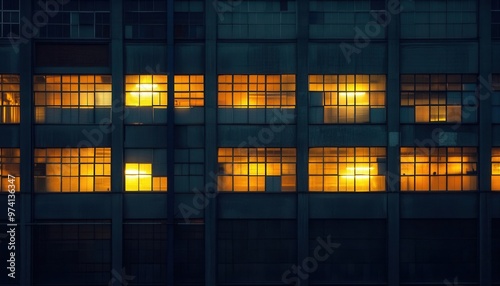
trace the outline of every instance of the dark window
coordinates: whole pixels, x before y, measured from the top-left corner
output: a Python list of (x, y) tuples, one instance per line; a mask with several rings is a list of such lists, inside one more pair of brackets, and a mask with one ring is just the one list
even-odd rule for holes
[(491, 21), (491, 26), (492, 24), (491, 30), (492, 34), (492, 38), (496, 39), (500, 39), (500, 0), (492, 0), (492, 4)]
[(20, 23), (19, 6), (19, 0), (0, 0), (0, 38), (9, 38), (7, 37), (18, 38), (19, 36)]
[(175, 27), (174, 28), (175, 38), (180, 39), (203, 39), (205, 36), (205, 17), (204, 8), (205, 4), (204, 1), (198, 1), (200, 0), (193, 1), (179, 0), (174, 2), (175, 8), (175, 16), (174, 14)]
[(139, 0), (126, 0), (124, 3), (124, 31), (126, 39), (166, 39), (166, 0), (151, 0), (147, 1)]
[[(354, 1), (348, 0), (312, 0), (308, 2), (310, 15), (309, 22), (309, 36), (314, 39), (335, 38), (347, 38), (351, 39), (355, 36), (356, 32), (355, 28), (357, 27), (363, 30), (366, 24), (374, 19), (371, 15), (373, 11), (385, 10), (385, 0), (358, 0)], [(385, 31), (382, 26), (379, 33), (370, 37), (375, 38), (385, 38)]]
[(264, 0), (246, 1), (216, 0), (213, 4), (218, 16), (218, 37), (222, 39), (292, 39), (296, 37), (296, 1), (292, 0)]
[(126, 223), (123, 225), (123, 263), (126, 274), (135, 276), (133, 283), (137, 285), (147, 285), (155, 283), (160, 284), (166, 284), (167, 278), (167, 227), (165, 223), (161, 221), (135, 221)]
[(188, 225), (182, 221), (175, 225), (175, 248), (174, 252), (175, 258), (175, 279), (176, 285), (203, 285), (205, 272), (205, 246), (204, 227), (203, 220), (192, 220)]
[[(356, 282), (361, 281), (371, 285), (383, 285), (382, 282), (386, 281), (387, 265), (387, 232), (386, 221), (382, 220), (330, 220), (316, 219), (310, 221), (309, 232), (309, 253), (313, 254), (315, 249), (320, 248), (319, 254), (323, 256), (324, 261), (318, 263), (317, 270), (310, 274), (309, 280), (312, 285), (356, 285)], [(330, 249), (331, 253), (327, 252), (322, 246), (321, 242), (331, 244)], [(297, 275), (288, 275), (292, 277)]]
[(72, 0), (67, 3), (58, 6), (60, 10), (56, 13), (50, 11), (54, 9), (51, 4), (50, 0), (34, 0), (35, 13), (39, 11), (45, 11), (48, 15), (48, 22), (44, 25), (40, 25), (38, 37), (43, 38), (75, 38), (79, 39), (92, 38), (110, 38), (110, 13), (109, 0)]
[(285, 271), (297, 262), (297, 228), (296, 221), (292, 220), (278, 220), (220, 220), (217, 229), (218, 251), (217, 255), (218, 261), (218, 274), (217, 279), (220, 284), (247, 285), (255, 285), (269, 280), (269, 284), (277, 285), (282, 282), (282, 277)]
[(77, 281), (83, 285), (108, 285), (111, 278), (111, 224), (107, 221), (71, 221), (73, 222), (57, 223), (49, 222), (45, 224), (38, 224), (33, 227), (33, 270), (34, 276), (33, 278), (35, 285), (72, 285)]
[[(477, 222), (473, 220), (446, 219), (412, 220), (401, 220), (400, 265), (400, 272), (401, 284), (408, 285), (478, 285), (478, 259)], [(457, 276), (458, 284), (453, 282)], [(449, 282), (442, 282), (448, 280)]]

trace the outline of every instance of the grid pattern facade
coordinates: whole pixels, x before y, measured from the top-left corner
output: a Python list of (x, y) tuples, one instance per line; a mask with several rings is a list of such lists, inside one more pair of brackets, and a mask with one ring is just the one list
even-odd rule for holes
[[(140, 0), (52, 0), (0, 1), (0, 119), (0, 205), (16, 207), (16, 279), (9, 279), (10, 270), (0, 264), (0, 285), (96, 285), (263, 286), (290, 283), (309, 285), (441, 285), (447, 281), (469, 285), (499, 285), (498, 229), (500, 196), (500, 93), (500, 44), (498, 40), (497, 1), (451, 0), (362, 0), (258, 1)], [(6, 216), (0, 218), (0, 243), (10, 228)], [(15, 176), (15, 205), (11, 200), (9, 175)], [(0, 244), (0, 256), (10, 255), (6, 242)], [(38, 31), (26, 32), (32, 24)]]

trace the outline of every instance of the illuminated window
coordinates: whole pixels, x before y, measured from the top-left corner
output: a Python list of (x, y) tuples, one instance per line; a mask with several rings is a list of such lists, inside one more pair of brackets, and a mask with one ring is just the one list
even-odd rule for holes
[(309, 148), (309, 190), (314, 191), (337, 192), (357, 192), (380, 191), (385, 191), (386, 157), (386, 152), (385, 148), (375, 147), (327, 147), (323, 148)]
[(107, 75), (39, 75), (34, 77), (35, 118), (36, 123), (80, 124), (84, 124), (101, 123), (102, 120), (110, 121), (111, 103), (112, 99), (111, 86), (111, 76)]
[(219, 75), (218, 80), (218, 106), (221, 108), (295, 108), (295, 75)]
[(476, 122), (476, 117), (475, 108), (477, 101), (475, 93), (476, 87), (476, 76), (472, 75), (453, 75), (436, 74), (432, 75), (401, 75), (401, 123), (428, 122)]
[(175, 75), (174, 80), (174, 88), (175, 108), (186, 108), (198, 106), (204, 106), (204, 79), (203, 75)]
[(162, 149), (127, 149), (125, 152), (125, 191), (167, 191), (167, 183), (166, 150)]
[[(485, 96), (487, 91), (487, 93), (492, 93), (492, 119), (493, 123), (500, 123), (500, 74), (493, 74), (492, 76), (491, 83), (491, 87), (486, 87), (482, 86), (484, 84), (480, 82), (481, 86), (481, 90), (480, 89), (481, 96)], [(491, 90), (488, 89), (493, 89)]]
[(12, 75), (0, 74), (0, 95), (1, 99), (0, 104), (0, 123), (20, 123), (20, 80), (18, 75)]
[(109, 192), (111, 188), (111, 148), (41, 148), (35, 150), (35, 164), (34, 168), (35, 180), (35, 192), (92, 192), (105, 191)]
[(288, 191), (295, 191), (296, 181), (296, 150), (293, 148), (219, 148), (218, 155), (219, 168), (218, 187), (220, 191), (241, 191), (245, 192), (250, 191), (267, 191), (271, 192)]
[(385, 122), (385, 102), (386, 80), (385, 75), (309, 75), (309, 81), (310, 103), (311, 108), (310, 117), (310, 123), (381, 123)]
[(400, 156), (401, 164), (401, 191), (458, 191), (477, 190), (477, 149), (465, 147), (440, 147), (438, 148), (402, 147)]
[(39, 15), (40, 13), (47, 14), (46, 18), (47, 24), (43, 25), (36, 25), (38, 30), (37, 37), (44, 38), (73, 38), (77, 39), (96, 38), (109, 38), (110, 34), (110, 0), (78, 0), (64, 1), (57, 1), (60, 5), (56, 4), (51, 0), (37, 0), (33, 7), (35, 8), (34, 15)]
[(1, 187), (0, 192), (8, 192), (8, 185), (10, 185), (9, 178), (9, 174), (15, 177), (14, 183), (16, 191), (19, 192), (20, 190), (20, 177), (19, 179), (20, 173), (20, 148), (0, 148), (0, 178), (1, 180), (0, 185)]
[(144, 124), (161, 123), (167, 123), (167, 75), (150, 75), (126, 75), (125, 96), (125, 105), (127, 109), (127, 115), (124, 119), (126, 123), (130, 123), (135, 124), (140, 123)]
[(167, 107), (167, 75), (126, 75), (126, 93), (125, 102), (126, 106), (140, 106)]
[(19, 0), (0, 0), (0, 38), (19, 38), (20, 21), (19, 4)]
[(496, 147), (498, 148), (492, 148), (492, 181), (491, 186), (492, 184), (492, 190), (496, 191), (500, 191), (500, 148)]

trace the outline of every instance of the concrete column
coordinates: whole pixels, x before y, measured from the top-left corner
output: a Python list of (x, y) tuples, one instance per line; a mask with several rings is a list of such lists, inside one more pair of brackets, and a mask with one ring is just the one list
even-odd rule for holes
[[(112, 258), (111, 263), (112, 268), (119, 272), (123, 267), (123, 217), (124, 167), (123, 163), (124, 145), (124, 128), (122, 116), (122, 112), (115, 111), (124, 107), (124, 86), (123, 82), (124, 78), (123, 33), (123, 27), (122, 23), (123, 13), (122, 0), (111, 0), (111, 60), (112, 82), (112, 103), (113, 101), (112, 123), (115, 128), (111, 135), (112, 142), (111, 147), (112, 196), (112, 235), (111, 239), (112, 243)], [(119, 281), (115, 281), (113, 285), (120, 285)]]
[[(399, 160), (400, 152), (400, 101), (399, 101), (400, 87), (400, 14), (393, 13), (391, 16), (391, 21), (386, 28), (387, 36), (387, 57), (388, 61), (387, 66), (387, 125), (388, 135), (387, 160), (388, 172), (386, 176), (387, 188), (387, 208), (388, 262), (388, 285), (393, 286), (399, 286), (400, 258), (399, 254), (400, 234), (400, 205), (399, 207), (400, 195), (400, 164)], [(389, 4), (393, 0), (388, 0), (386, 7), (389, 8)]]
[[(492, 251), (491, 215), (489, 209), (489, 202), (488, 198), (491, 194), (491, 167), (492, 129), (491, 86), (490, 77), (492, 69), (491, 28), (491, 0), (486, 0), (482, 1), (478, 1), (479, 21), (478, 26), (479, 48), (479, 84), (481, 97), (486, 99), (479, 101), (479, 146), (478, 150), (479, 154), (478, 178), (479, 184), (479, 230), (478, 234), (479, 242), (479, 279), (480, 285), (491, 285), (492, 281), (492, 259), (491, 255)], [(497, 206), (491, 206), (492, 208)]]
[[(297, 152), (297, 229), (297, 265), (302, 265), (302, 263), (309, 255), (309, 209), (308, 176), (309, 133), (308, 126), (308, 105), (309, 100), (308, 87), (308, 50), (309, 28), (309, 5), (308, 1), (297, 1), (297, 61), (296, 84), (296, 124), (297, 144), (296, 148)], [(300, 285), (309, 286), (309, 280), (303, 280)]]
[[(32, 237), (32, 231), (31, 224), (33, 220), (32, 207), (33, 177), (33, 110), (33, 98), (32, 87), (33, 79), (32, 56), (33, 52), (31, 39), (26, 43), (19, 45), (20, 81), (21, 112), (20, 133), (20, 154), (21, 160), (20, 171), (21, 181), (19, 193), (16, 196), (16, 219), (19, 219), (17, 230), (19, 234), (16, 250), (17, 263), (16, 275), (19, 277), (20, 285), (32, 285), (32, 262), (33, 258), (31, 245)], [(32, 9), (30, 1), (20, 1), (20, 14), (21, 18), (32, 19)], [(22, 32), (23, 25), (21, 24), (20, 28)], [(6, 243), (1, 246), (5, 247)]]
[(174, 285), (175, 279), (175, 232), (175, 188), (174, 190), (175, 182), (174, 170), (175, 138), (175, 112), (174, 83), (174, 62), (175, 58), (174, 53), (174, 0), (168, 0), (167, 3), (167, 56), (167, 61), (168, 89), (167, 138), (167, 176), (168, 180), (167, 203), (167, 273), (167, 285)]
[[(205, 185), (207, 186), (213, 182), (213, 178), (209, 174), (218, 170), (217, 165), (217, 66), (217, 46), (216, 42), (217, 36), (217, 14), (214, 5), (217, 1), (206, 1), (205, 12), (206, 10), (205, 27), (205, 33), (206, 37), (205, 42)], [(210, 198), (206, 197), (205, 199), (209, 200), (204, 214), (205, 228), (205, 286), (215, 286), (217, 279), (217, 259), (216, 255), (217, 239), (217, 202), (215, 198)], [(205, 188), (204, 192), (217, 192), (211, 188)]]

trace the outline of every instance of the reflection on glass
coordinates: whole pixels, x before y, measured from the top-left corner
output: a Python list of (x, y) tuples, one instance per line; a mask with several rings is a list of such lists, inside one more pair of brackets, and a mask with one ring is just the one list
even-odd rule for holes
[(218, 187), (220, 191), (268, 191), (272, 192), (287, 191), (295, 191), (296, 169), (296, 156), (294, 148), (219, 148), (218, 155), (219, 168)]
[(309, 151), (309, 191), (349, 192), (385, 191), (386, 156), (386, 152), (385, 148), (375, 147), (349, 147), (343, 148), (329, 147), (323, 148), (311, 148)]
[(0, 74), (0, 123), (20, 123), (20, 80), (18, 75), (12, 75)]
[(477, 190), (477, 148), (472, 148), (450, 147), (428, 148), (401, 148), (401, 191), (448, 191)]
[(221, 108), (295, 108), (295, 75), (219, 75), (218, 80), (218, 106)]
[[(323, 123), (366, 123), (374, 121), (380, 122), (385, 120), (385, 100), (386, 80), (385, 75), (309, 75), (309, 90), (311, 98), (310, 103), (311, 107), (319, 106), (323, 107)], [(321, 97), (319, 100), (315, 97), (321, 93)]]

